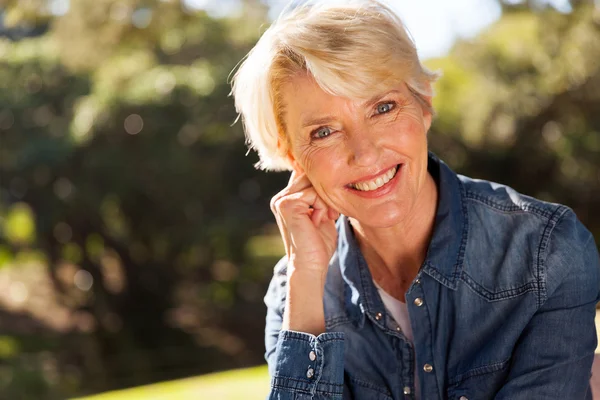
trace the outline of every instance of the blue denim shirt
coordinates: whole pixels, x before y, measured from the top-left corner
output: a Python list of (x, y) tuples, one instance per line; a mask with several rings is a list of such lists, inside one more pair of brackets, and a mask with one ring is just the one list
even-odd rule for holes
[(414, 345), (407, 341), (381, 300), (347, 218), (342, 216), (338, 221), (338, 247), (329, 265), (324, 298), (326, 332), (318, 336), (300, 332), (281, 330), (286, 291), (286, 260), (278, 263), (267, 294), (266, 355), (271, 376), (270, 399), (290, 400), (315, 399), (411, 399), (415, 390), (414, 369), (416, 365), (422, 399), (528, 399), (592, 399), (588, 382), (597, 341), (594, 319), (600, 288), (600, 261), (593, 237), (568, 207), (544, 202), (522, 195), (503, 185), (457, 175), (433, 155), (429, 157), (429, 171), (438, 183), (439, 197), (434, 231), (425, 261), (405, 296), (414, 335)]

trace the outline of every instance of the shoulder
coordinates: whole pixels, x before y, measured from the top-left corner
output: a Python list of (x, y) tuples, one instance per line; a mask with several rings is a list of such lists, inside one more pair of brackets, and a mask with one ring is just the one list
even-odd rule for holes
[(457, 175), (464, 188), (465, 200), (472, 206), (480, 206), (492, 212), (505, 213), (529, 214), (533, 217), (537, 217), (542, 221), (558, 220), (561, 215), (569, 210), (568, 207), (558, 204), (543, 201), (520, 193), (508, 186), (494, 182), (483, 180), (470, 178), (462, 175)]
[(499, 269), (494, 272), (501, 276), (505, 273), (510, 275), (510, 280), (515, 279), (523, 283), (535, 281), (538, 287), (541, 301), (558, 287), (569, 273), (576, 273), (583, 280), (577, 284), (587, 285), (590, 290), (598, 291), (600, 263), (594, 238), (569, 207), (559, 204), (547, 202), (522, 194), (507, 186), (489, 181), (473, 179), (457, 175), (463, 187), (463, 193), (466, 206), (469, 229), (468, 251), (479, 260), (486, 260), (488, 267), (494, 270), (494, 265)]
[(547, 245), (544, 249), (544, 267), (549, 295), (557, 288), (569, 281), (572, 291), (577, 293), (577, 296), (587, 296), (591, 299), (596, 299), (600, 286), (600, 259), (593, 235), (578, 219), (573, 211), (568, 209), (552, 228), (548, 236)]

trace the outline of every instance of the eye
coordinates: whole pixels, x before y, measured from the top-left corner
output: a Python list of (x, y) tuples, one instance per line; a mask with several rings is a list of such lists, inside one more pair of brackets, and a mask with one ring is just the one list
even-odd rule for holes
[(316, 139), (321, 139), (329, 136), (330, 134), (331, 136), (332, 130), (328, 127), (321, 127), (312, 132), (311, 136)]
[(386, 102), (378, 104), (376, 108), (377, 114), (383, 114), (387, 113), (392, 110), (395, 106), (395, 103), (393, 102)]

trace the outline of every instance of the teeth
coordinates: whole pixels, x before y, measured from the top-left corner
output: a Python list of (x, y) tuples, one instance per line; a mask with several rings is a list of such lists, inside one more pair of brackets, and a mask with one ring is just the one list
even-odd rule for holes
[(357, 183), (350, 185), (355, 189), (363, 191), (370, 191), (375, 190), (384, 185), (392, 179), (395, 175), (397, 171), (397, 167), (394, 167), (389, 170), (383, 175), (371, 181)]

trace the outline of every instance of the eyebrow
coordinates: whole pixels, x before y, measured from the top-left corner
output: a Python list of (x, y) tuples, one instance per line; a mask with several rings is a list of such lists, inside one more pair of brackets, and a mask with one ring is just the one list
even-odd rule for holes
[(325, 116), (313, 119), (306, 120), (302, 122), (302, 128), (304, 128), (317, 125), (324, 125), (331, 121), (335, 120), (335, 117), (331, 115), (327, 115)]
[[(303, 120), (301, 124), (302, 129), (312, 126), (321, 125), (325, 125), (330, 122), (336, 119), (336, 117), (332, 115), (326, 115), (321, 117)], [(373, 105), (385, 97), (391, 94), (400, 94), (400, 91), (395, 89), (389, 91), (382, 94), (378, 94), (363, 103), (363, 107), (368, 107)]]
[(389, 91), (382, 94), (378, 94), (374, 96), (370, 99), (366, 101), (363, 103), (365, 107), (371, 106), (378, 102), (387, 96), (391, 94), (399, 95), (400, 91), (396, 89), (394, 89)]

